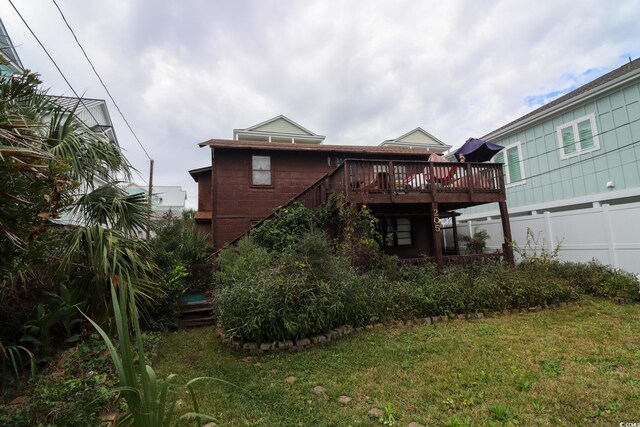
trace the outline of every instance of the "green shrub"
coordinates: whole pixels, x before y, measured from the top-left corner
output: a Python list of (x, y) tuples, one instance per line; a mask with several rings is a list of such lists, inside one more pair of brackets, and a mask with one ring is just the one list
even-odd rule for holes
[(92, 374), (84, 378), (74, 379), (64, 379), (51, 377), (39, 382), (32, 392), (28, 406), (12, 408), (3, 415), (0, 415), (0, 425), (7, 426), (67, 426), (72, 427), (101, 426), (99, 415), (103, 406), (112, 399), (113, 394), (108, 388), (105, 374)]
[(109, 390), (115, 383), (104, 343), (94, 334), (76, 345), (58, 354), (57, 358), (51, 363), (42, 376), (28, 386), (24, 393), (29, 397), (25, 406), (13, 408), (0, 417), (0, 425), (15, 426), (51, 425), (78, 426), (100, 426), (98, 417), (113, 400), (114, 393)]
[(181, 297), (188, 288), (186, 281), (188, 274), (186, 267), (177, 262), (164, 276), (163, 287), (162, 285), (163, 294), (156, 296), (152, 307), (148, 316), (143, 317), (144, 325), (145, 329), (156, 331), (162, 331), (173, 330), (177, 328), (179, 317), (178, 305)]
[(472, 236), (462, 235), (458, 238), (460, 242), (465, 244), (468, 253), (473, 254), (483, 254), (486, 249), (486, 242), (490, 237), (487, 231), (483, 229), (477, 229), (477, 227), (474, 231)]
[(581, 292), (590, 295), (602, 297), (619, 297), (630, 298), (636, 301), (640, 301), (640, 284), (637, 278), (630, 273), (604, 265), (594, 260), (588, 263), (566, 262), (554, 262), (549, 264), (547, 268), (551, 272), (556, 276), (564, 279), (568, 281), (577, 289)]
[(251, 231), (251, 235), (256, 243), (268, 249), (276, 251), (283, 251), (291, 248), (297, 243), (300, 236), (322, 225), (325, 216), (321, 215), (322, 210), (315, 211), (307, 208), (302, 204), (295, 202), (277, 212), (277, 218), (265, 221), (256, 228)]
[(33, 419), (44, 425), (60, 425), (81, 427), (95, 425), (100, 425), (98, 417), (102, 408), (113, 396), (113, 392), (109, 391), (110, 385), (105, 374), (90, 373), (86, 376), (81, 378), (66, 379), (50, 377), (39, 383), (31, 397), (32, 401), (31, 409)]
[(240, 243), (237, 248), (224, 250), (220, 258), (220, 271), (215, 274), (219, 287), (216, 294), (216, 311), (229, 336), (259, 341), (273, 341), (304, 337), (325, 331), (345, 321), (344, 310), (345, 282), (353, 273), (350, 266), (343, 259), (330, 256), (330, 246), (325, 237), (312, 232), (302, 237), (300, 243), (276, 258), (249, 238)]
[(489, 263), (450, 267), (444, 274), (439, 274), (435, 265), (399, 266), (398, 259), (385, 255), (372, 247), (350, 257), (345, 254), (345, 248), (369, 247), (358, 240), (364, 236), (367, 243), (370, 239), (369, 228), (374, 226), (367, 213), (350, 212), (341, 214), (343, 233), (351, 233), (347, 243), (339, 244), (335, 254), (328, 237), (313, 226), (310, 213), (295, 205), (292, 211), (284, 213), (296, 233), (285, 233), (287, 228), (275, 221), (258, 233), (259, 238), (244, 238), (236, 248), (227, 248), (220, 254), (218, 271), (214, 274), (216, 285), (216, 311), (228, 336), (252, 341), (269, 342), (293, 339), (319, 334), (341, 325), (360, 326), (387, 320), (526, 308), (576, 300), (583, 294), (605, 297), (621, 296), (640, 300), (638, 281), (632, 275), (597, 264), (561, 263), (554, 259), (554, 254), (531, 254), (515, 268), (501, 263)]

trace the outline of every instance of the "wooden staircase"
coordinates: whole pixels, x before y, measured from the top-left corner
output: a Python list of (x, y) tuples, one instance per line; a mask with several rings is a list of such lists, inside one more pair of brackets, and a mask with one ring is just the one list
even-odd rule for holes
[(251, 226), (250, 229), (228, 243), (223, 247), (216, 250), (213, 255), (215, 258), (222, 249), (228, 246), (233, 246), (241, 239), (246, 236), (255, 228), (267, 221), (276, 218), (279, 212), (294, 203), (297, 202), (312, 210), (325, 205), (327, 203), (329, 194), (329, 180), (335, 171), (325, 175), (296, 196), (292, 198), (284, 204), (278, 207), (270, 214)]
[[(213, 313), (213, 307), (209, 301), (205, 299), (203, 294), (203, 299), (195, 299), (183, 298), (179, 305), (179, 322), (178, 326), (182, 328), (215, 325), (215, 319)], [(184, 297), (190, 297), (188, 295)]]

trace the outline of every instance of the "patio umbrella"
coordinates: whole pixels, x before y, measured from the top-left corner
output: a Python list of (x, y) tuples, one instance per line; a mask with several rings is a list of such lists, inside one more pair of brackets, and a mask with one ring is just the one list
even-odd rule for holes
[(484, 162), (489, 160), (505, 147), (475, 138), (469, 138), (454, 154), (457, 159), (460, 160), (460, 154), (464, 155), (466, 161), (473, 162)]

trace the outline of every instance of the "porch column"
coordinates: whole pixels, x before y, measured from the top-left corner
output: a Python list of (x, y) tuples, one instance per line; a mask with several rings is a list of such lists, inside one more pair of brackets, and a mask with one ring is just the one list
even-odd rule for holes
[(452, 225), (453, 227), (452, 232), (453, 230), (454, 247), (455, 255), (460, 255), (459, 250), (458, 234), (457, 230), (456, 217), (457, 216), (455, 211), (453, 211), (452, 214)]
[(504, 240), (503, 245), (502, 243), (504, 257), (506, 262), (512, 266), (515, 265), (512, 245), (512, 238), (509, 219), (508, 211), (506, 201), (500, 201), (499, 206), (503, 232)]
[(442, 251), (441, 230), (440, 215), (437, 202), (433, 202), (431, 206), (432, 207), (431, 218), (431, 227), (433, 239), (433, 246), (434, 254), (439, 272), (442, 272), (444, 269), (444, 263)]

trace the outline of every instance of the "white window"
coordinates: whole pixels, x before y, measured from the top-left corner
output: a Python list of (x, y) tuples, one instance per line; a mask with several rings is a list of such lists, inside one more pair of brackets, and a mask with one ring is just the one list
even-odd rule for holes
[(385, 237), (385, 246), (411, 246), (412, 244), (411, 222), (410, 218), (387, 218), (386, 220), (384, 233)]
[(524, 165), (520, 141), (515, 143), (505, 147), (505, 149), (496, 154), (493, 159), (493, 163), (504, 163), (504, 174), (507, 185), (525, 184)]
[(600, 149), (599, 142), (594, 113), (557, 127), (557, 136), (560, 149), (560, 155), (562, 160)]
[(272, 185), (270, 156), (261, 156), (253, 155), (252, 158), (252, 184), (258, 186), (268, 186)]

